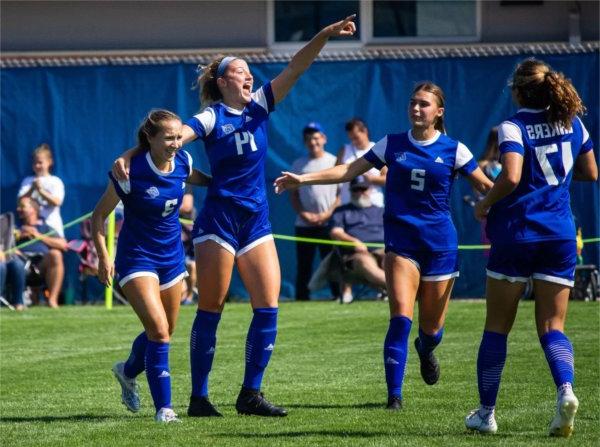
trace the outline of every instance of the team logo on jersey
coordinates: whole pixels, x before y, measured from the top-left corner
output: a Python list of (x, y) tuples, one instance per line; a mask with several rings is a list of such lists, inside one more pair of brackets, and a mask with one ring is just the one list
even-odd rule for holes
[(439, 155), (434, 161), (437, 163), (442, 163), (443, 165), (444, 161)]
[(159, 196), (160, 193), (158, 189), (154, 185), (146, 190), (146, 193), (153, 199)]
[(235, 131), (235, 129), (233, 125), (231, 124), (226, 124), (222, 126), (222, 130), (225, 134), (229, 134)]
[(404, 152), (398, 152), (394, 154), (395, 158), (397, 162), (401, 162), (406, 160), (406, 153)]

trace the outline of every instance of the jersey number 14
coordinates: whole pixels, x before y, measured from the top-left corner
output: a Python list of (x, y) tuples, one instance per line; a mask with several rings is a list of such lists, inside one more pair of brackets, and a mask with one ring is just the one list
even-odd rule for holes
[(236, 132), (234, 135), (236, 144), (237, 154), (239, 155), (243, 155), (244, 151), (243, 149), (244, 145), (249, 145), (252, 152), (257, 151), (257, 148), (255, 143), (253, 134), (249, 132)]

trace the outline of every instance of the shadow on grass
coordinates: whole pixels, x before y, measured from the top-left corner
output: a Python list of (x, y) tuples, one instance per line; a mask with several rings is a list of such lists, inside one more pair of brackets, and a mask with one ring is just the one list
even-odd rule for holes
[[(449, 433), (445, 430), (406, 430), (404, 429), (398, 432), (388, 431), (351, 431), (319, 430), (289, 431), (269, 433), (261, 432), (241, 432), (237, 433), (231, 432), (209, 434), (210, 437), (214, 436), (221, 438), (244, 438), (248, 439), (255, 438), (267, 439), (288, 438), (323, 437), (350, 438), (385, 438), (401, 436), (410, 436), (418, 438), (437, 438), (444, 439), (452, 445), (451, 438), (462, 441), (466, 439), (479, 439), (484, 441), (485, 435), (477, 434), (466, 432)], [(524, 438), (524, 433), (506, 433), (493, 435), (494, 440), (520, 438), (525, 439), (530, 438), (535, 439), (540, 436), (536, 433), (526, 433)]]
[(378, 403), (368, 402), (370, 403), (352, 404), (291, 404), (283, 405), (287, 408), (319, 409), (342, 409), (346, 408), (351, 409), (385, 409), (385, 402), (376, 402)]
[(15, 423), (40, 423), (63, 422), (99, 422), (114, 419), (114, 416), (109, 416), (85, 414), (79, 414), (77, 415), (47, 416), (38, 416), (10, 417), (4, 416), (0, 417), (0, 424)]

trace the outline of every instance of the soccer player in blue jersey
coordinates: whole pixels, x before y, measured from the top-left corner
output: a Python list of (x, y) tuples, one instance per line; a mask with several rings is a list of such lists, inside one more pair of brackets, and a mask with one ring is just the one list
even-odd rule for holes
[(597, 168), (590, 137), (579, 117), (585, 110), (579, 95), (570, 81), (541, 61), (529, 59), (517, 66), (512, 79), (513, 98), (522, 109), (500, 125), (498, 137), (503, 169), (490, 192), (476, 205), (475, 214), (480, 219), (487, 215), (487, 233), (492, 245), (488, 262), (486, 294), (487, 312), (485, 328), (479, 350), (477, 368), (480, 408), (470, 413), (465, 420), (467, 428), (486, 433), (496, 433), (495, 406), (507, 349), (507, 338), (515, 318), (519, 301), (528, 278), (533, 278), (537, 332), (557, 389), (557, 412), (550, 425), (550, 435), (567, 437), (572, 433), (574, 417), (578, 407), (578, 401), (573, 392), (574, 366), (572, 345), (563, 332), (570, 290), (573, 286), (576, 261), (576, 234), (570, 206), (569, 187), (572, 179), (597, 181)]
[[(171, 387), (168, 357), (170, 339), (178, 316), (182, 282), (186, 272), (178, 212), (186, 182), (206, 186), (211, 178), (192, 168), (192, 157), (185, 151), (180, 151), (182, 143), (182, 123), (178, 116), (166, 110), (154, 110), (145, 119), (138, 131), (139, 154), (132, 158), (128, 181), (118, 181), (110, 174), (110, 181), (92, 216), (93, 239), (99, 256), (98, 278), (103, 284), (110, 285), (114, 270), (118, 273), (120, 286), (144, 327), (144, 331), (135, 339), (128, 361), (114, 364), (113, 371), (122, 388), (122, 401), (131, 412), (139, 412), (140, 405), (135, 377), (145, 370), (156, 411), (155, 420), (159, 422), (179, 421), (171, 406)], [(119, 235), (117, 253), (114, 266), (108, 255), (105, 238), (105, 219), (118, 203), (120, 199), (124, 205), (124, 222)]]
[[(183, 143), (200, 138), (204, 142), (211, 169), (212, 179), (204, 205), (196, 220), (193, 231), (199, 295), (198, 310), (192, 329), (190, 346), (192, 389), (188, 415), (196, 417), (222, 416), (208, 399), (208, 378), (214, 357), (217, 331), (235, 263), (249, 295), (254, 315), (247, 335), (245, 373), (242, 387), (236, 402), (237, 413), (264, 416), (287, 416), (286, 410), (269, 402), (261, 392), (262, 378), (274, 348), (277, 330), (278, 300), (280, 289), (280, 269), (270, 224), (264, 174), (264, 164), (268, 145), (267, 136), (269, 114), (274, 110), (274, 106), (284, 98), (304, 71), (308, 68), (331, 37), (352, 35), (355, 31), (354, 16), (349, 17), (324, 28), (312, 40), (296, 53), (286, 68), (275, 78), (252, 93), (253, 77), (245, 60), (230, 56), (217, 59), (204, 68), (198, 80), (204, 109), (183, 125)], [(126, 173), (127, 160), (116, 160), (115, 173), (122, 176)]]
[(408, 132), (387, 135), (362, 157), (353, 162), (315, 173), (297, 175), (287, 172), (274, 183), (277, 192), (307, 184), (321, 184), (346, 182), (374, 167), (380, 169), (387, 165), (384, 220), (385, 270), (391, 318), (384, 344), (384, 360), (388, 393), (388, 409), (399, 410), (402, 406), (402, 387), (408, 350), (408, 339), (411, 328), (415, 301), (419, 298), (419, 336), (415, 340), (415, 346), (420, 359), (421, 374), (426, 384), (433, 385), (439, 380), (439, 363), (432, 352), (442, 339), (446, 311), (454, 280), (458, 276), (457, 235), (450, 214), (449, 197), (455, 174), (459, 172), (468, 178), (477, 190), (485, 192), (493, 185), (483, 173), (464, 144), (450, 138), (444, 132), (444, 95), (439, 87), (429, 82), (417, 84), (412, 94), (407, 112), (413, 127)]

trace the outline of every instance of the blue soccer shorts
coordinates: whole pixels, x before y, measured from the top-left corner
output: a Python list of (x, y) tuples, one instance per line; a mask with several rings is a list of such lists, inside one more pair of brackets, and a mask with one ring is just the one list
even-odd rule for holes
[(420, 279), (423, 281), (442, 281), (457, 277), (459, 276), (458, 261), (458, 250), (438, 251), (421, 251), (407, 250), (390, 245), (386, 245), (386, 252), (392, 252), (413, 262), (419, 271), (421, 276)]
[(576, 240), (563, 240), (561, 241), (546, 241), (522, 243), (496, 244), (492, 243), (487, 268), (487, 275), (492, 278), (508, 280), (510, 282), (526, 282), (530, 277), (564, 285), (572, 287), (574, 283), (576, 260)]
[(183, 257), (180, 260), (169, 265), (160, 265), (147, 259), (121, 259), (117, 256), (115, 263), (115, 269), (119, 278), (119, 285), (122, 287), (131, 280), (138, 277), (147, 276), (156, 278), (159, 282), (159, 287), (161, 291), (168, 289), (180, 281), (188, 275)]
[(194, 224), (192, 234), (194, 245), (210, 240), (220, 245), (235, 256), (239, 257), (253, 248), (268, 240), (273, 240), (271, 225), (269, 219), (269, 210), (267, 206), (259, 210), (249, 210), (233, 205), (225, 200), (221, 202), (211, 201), (205, 203)]

